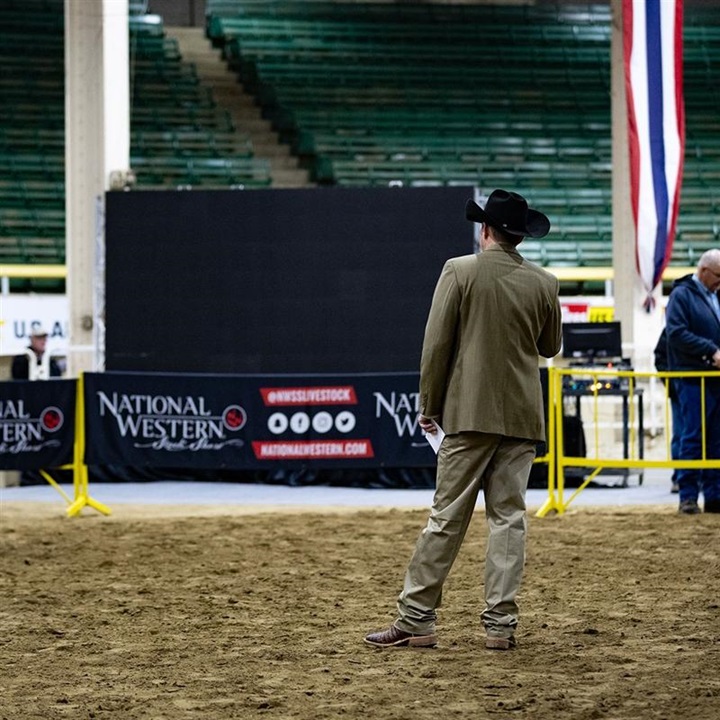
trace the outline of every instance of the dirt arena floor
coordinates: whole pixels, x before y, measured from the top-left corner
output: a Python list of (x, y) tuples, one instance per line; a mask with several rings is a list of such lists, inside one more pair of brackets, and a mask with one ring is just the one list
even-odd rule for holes
[(86, 510), (81, 518), (65, 519), (62, 504), (8, 503), (0, 506), (0, 716), (3, 720), (78, 719), (147, 720), (264, 718), (416, 720), (444, 718), (533, 718), (538, 720), (655, 719), (717, 720), (720, 715), (720, 515), (680, 517), (667, 508), (576, 510), (561, 517), (531, 518), (527, 571), (522, 593), (518, 650), (511, 652), (485, 651), (480, 621), (485, 530), (483, 514), (478, 514), (447, 584), (439, 624), (440, 646), (433, 650), (378, 650), (363, 645), (363, 635), (390, 622), (405, 565), (427, 513), (407, 510), (280, 512), (270, 510), (245, 514), (238, 508), (118, 507), (108, 519)]

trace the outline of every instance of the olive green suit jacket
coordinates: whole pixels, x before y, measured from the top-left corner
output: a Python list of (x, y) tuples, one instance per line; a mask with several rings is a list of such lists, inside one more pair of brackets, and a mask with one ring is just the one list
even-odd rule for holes
[(540, 441), (545, 440), (545, 421), (539, 371), (539, 356), (552, 357), (560, 351), (562, 320), (558, 295), (559, 283), (555, 277), (522, 257), (516, 249), (508, 245), (494, 244), (478, 255), (470, 255), (451, 259), (445, 264), (435, 290), (426, 327), (422, 352), (420, 386), (420, 412), (438, 422), (446, 433), (474, 431)]

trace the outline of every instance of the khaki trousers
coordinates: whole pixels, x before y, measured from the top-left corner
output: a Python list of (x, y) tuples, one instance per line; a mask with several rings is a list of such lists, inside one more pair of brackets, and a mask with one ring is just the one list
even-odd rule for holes
[(485, 607), (480, 617), (488, 635), (506, 637), (513, 635), (518, 619), (516, 596), (521, 582), (525, 559), (526, 517), (525, 495), (532, 462), (535, 456), (535, 443), (527, 440), (475, 432), (463, 432), (445, 436), (438, 454), (436, 490), (428, 523), (421, 533), (407, 570), (403, 589), (398, 599), (398, 618), (394, 625), (407, 632), (429, 634), (435, 631), (436, 610), (441, 604), (443, 584), (456, 558), (474, 511), (479, 491), (483, 489), (489, 534), (487, 545), (485, 569)]

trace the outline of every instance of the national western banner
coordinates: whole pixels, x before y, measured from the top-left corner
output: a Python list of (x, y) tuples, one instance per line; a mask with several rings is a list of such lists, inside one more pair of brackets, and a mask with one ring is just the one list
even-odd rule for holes
[(249, 376), (170, 374), (104, 373), (85, 375), (86, 424), (86, 461), (88, 465), (118, 465), (142, 467), (213, 469), (269, 469), (277, 466), (331, 468), (374, 467), (422, 467), (434, 465), (435, 457), (418, 426), (418, 373), (339, 375), (257, 375)]
[(73, 455), (76, 391), (76, 382), (72, 380), (50, 380), (46, 381), (16, 381), (0, 383), (0, 470), (34, 470), (55, 468), (72, 462)]
[(683, 92), (683, 0), (623, 0), (623, 36), (625, 83), (627, 102), (632, 205), (636, 229), (636, 260), (639, 274), (648, 293), (646, 307), (650, 309), (653, 303), (651, 295), (671, 257), (677, 221), (682, 178), (685, 137), (685, 126)]

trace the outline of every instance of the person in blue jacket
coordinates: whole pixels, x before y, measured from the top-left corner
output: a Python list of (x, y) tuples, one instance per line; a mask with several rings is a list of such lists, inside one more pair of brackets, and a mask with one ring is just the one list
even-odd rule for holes
[[(720, 371), (720, 303), (717, 296), (720, 285), (720, 249), (712, 249), (705, 252), (699, 260), (696, 273), (681, 278), (675, 283), (668, 302), (666, 317), (669, 369), (673, 371)], [(678, 378), (675, 385), (682, 415), (682, 429), (680, 441), (680, 459), (701, 459), (703, 455), (702, 383), (700, 378)], [(679, 511), (685, 514), (696, 514), (701, 512), (698, 502), (700, 489), (704, 495), (704, 512), (720, 513), (720, 469), (683, 469), (678, 471)], [(720, 375), (704, 379), (705, 422), (705, 459), (720, 459)]]

